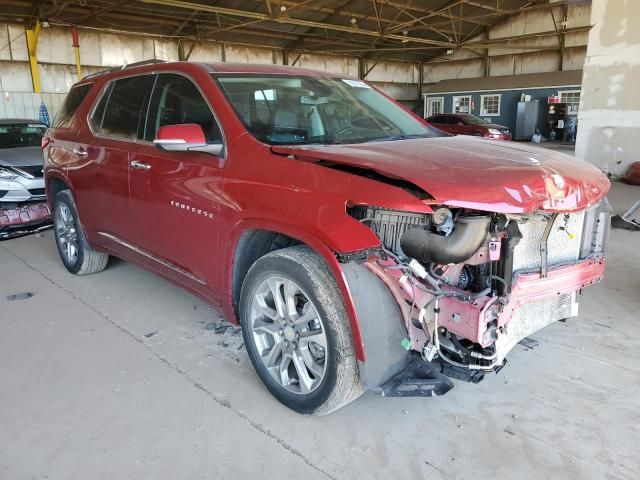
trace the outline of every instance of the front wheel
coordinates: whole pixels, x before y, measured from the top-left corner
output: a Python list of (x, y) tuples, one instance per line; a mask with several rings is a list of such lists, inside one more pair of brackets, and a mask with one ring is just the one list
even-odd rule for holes
[(363, 393), (348, 322), (342, 299), (334, 278), (327, 265), (317, 253), (305, 246), (295, 246), (270, 253), (259, 259), (250, 269), (242, 287), (240, 307), (241, 326), (249, 357), (263, 383), (280, 402), (300, 413), (318, 415), (329, 414), (354, 400)]
[(53, 219), (55, 239), (62, 262), (68, 271), (77, 275), (84, 275), (103, 271), (107, 264), (109, 256), (104, 253), (93, 250), (88, 242), (79, 219), (76, 206), (70, 190), (63, 190), (58, 193), (54, 200), (54, 208)]

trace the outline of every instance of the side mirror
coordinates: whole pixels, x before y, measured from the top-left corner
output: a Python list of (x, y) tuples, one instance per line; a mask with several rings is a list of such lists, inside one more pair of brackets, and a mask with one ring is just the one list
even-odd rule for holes
[(178, 124), (176, 125), (168, 125), (160, 127), (153, 142), (157, 148), (165, 151), (180, 152), (202, 152), (217, 156), (223, 151), (223, 143), (208, 144), (201, 126), (197, 124)]

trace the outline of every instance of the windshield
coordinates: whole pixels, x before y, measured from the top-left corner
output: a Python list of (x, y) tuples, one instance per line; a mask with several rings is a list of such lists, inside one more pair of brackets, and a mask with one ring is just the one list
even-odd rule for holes
[(470, 124), (488, 124), (489, 122), (481, 118), (474, 115), (466, 114), (459, 114), (458, 116), (465, 121)]
[(441, 136), (436, 131), (408, 113), (392, 101), (362, 81), (350, 79), (336, 79), (300, 76), (235, 76), (219, 75), (217, 79), (237, 114), (249, 131), (259, 140), (270, 144), (355, 143)]
[(33, 124), (0, 124), (0, 148), (10, 148), (34, 146), (41, 146), (41, 140), (47, 128), (45, 125), (35, 123)]

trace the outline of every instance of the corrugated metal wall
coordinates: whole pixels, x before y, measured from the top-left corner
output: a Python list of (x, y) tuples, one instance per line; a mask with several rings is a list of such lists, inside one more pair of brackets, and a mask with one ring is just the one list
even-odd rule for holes
[(0, 91), (0, 118), (14, 118), (39, 119), (39, 113), (40, 103), (44, 102), (47, 107), (51, 120), (61, 106), (66, 94), (64, 93), (48, 93), (14, 92)]

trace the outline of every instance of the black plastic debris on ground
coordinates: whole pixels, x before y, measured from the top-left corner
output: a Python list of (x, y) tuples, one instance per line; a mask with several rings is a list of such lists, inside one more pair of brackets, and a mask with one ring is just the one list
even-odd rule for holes
[(21, 237), (41, 232), (48, 229), (52, 228), (53, 224), (49, 221), (42, 225), (19, 227), (14, 227), (10, 229), (0, 229), (0, 241), (12, 239)]
[(219, 341), (215, 344), (226, 349), (237, 351), (241, 350), (243, 347), (243, 343), (241, 333), (241, 328), (224, 320), (217, 320), (219, 321), (206, 323), (202, 329), (211, 331), (220, 337)]
[(529, 337), (525, 337), (525, 338), (521, 340), (518, 344), (523, 346), (529, 349), (532, 349), (540, 345), (538, 341), (534, 339)]
[(153, 331), (146, 334), (144, 334), (144, 337), (148, 338), (152, 337), (158, 333), (158, 330), (154, 331)]
[(238, 335), (240, 332), (240, 327), (234, 325), (230, 323), (223, 320), (219, 320), (221, 321), (207, 323), (203, 329), (209, 330), (213, 330), (215, 334), (227, 334), (228, 331), (232, 335)]
[(19, 292), (21, 293), (13, 294), (9, 295), (6, 297), (8, 301), (24, 300), (25, 299), (31, 298), (34, 294), (30, 292)]
[(640, 231), (640, 226), (625, 220), (619, 215), (614, 215), (616, 216), (611, 217), (611, 227), (613, 228), (626, 230), (631, 231)]

